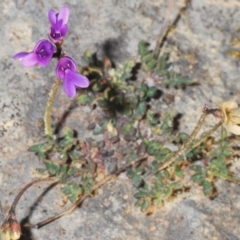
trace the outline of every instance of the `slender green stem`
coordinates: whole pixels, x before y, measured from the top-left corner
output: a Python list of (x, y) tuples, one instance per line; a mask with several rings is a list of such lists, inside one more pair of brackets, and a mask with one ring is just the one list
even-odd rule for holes
[(52, 128), (51, 123), (51, 114), (53, 102), (57, 93), (58, 88), (60, 84), (60, 80), (56, 79), (55, 83), (53, 85), (49, 94), (49, 95), (45, 111), (44, 121), (45, 123), (45, 134), (50, 137), (52, 138), (53, 136)]
[(166, 168), (176, 160), (179, 156), (183, 154), (183, 153), (190, 145), (195, 138), (204, 122), (205, 119), (208, 113), (205, 111), (204, 111), (201, 116), (194, 130), (188, 139), (186, 143), (182, 145), (180, 149), (170, 158), (164, 163), (160, 166), (158, 170), (162, 170)]

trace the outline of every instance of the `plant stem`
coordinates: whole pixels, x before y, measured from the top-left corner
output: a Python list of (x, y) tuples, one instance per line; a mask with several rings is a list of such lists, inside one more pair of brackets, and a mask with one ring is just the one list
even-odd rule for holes
[(56, 79), (55, 83), (53, 85), (49, 94), (49, 95), (45, 111), (44, 119), (45, 125), (45, 134), (50, 137), (52, 138), (53, 136), (52, 128), (51, 123), (51, 114), (53, 102), (57, 93), (58, 88), (60, 84), (60, 80)]
[(200, 129), (203, 124), (206, 117), (208, 113), (207, 111), (204, 111), (201, 116), (194, 130), (188, 139), (186, 143), (182, 145), (180, 149), (170, 158), (164, 163), (160, 166), (158, 170), (162, 170), (166, 168), (176, 160), (179, 156), (183, 154), (183, 153), (190, 145), (198, 133)]
[(225, 175), (222, 174), (217, 172), (212, 172), (211, 170), (211, 175), (216, 176), (214, 177), (218, 177), (225, 180), (239, 184), (240, 184), (240, 179), (237, 179), (233, 177)]
[(94, 185), (91, 189), (90, 193), (82, 196), (68, 209), (60, 213), (43, 221), (36, 224), (25, 224), (25, 227), (32, 228), (39, 228), (55, 220), (60, 218), (65, 215), (70, 214), (88, 197), (92, 195), (92, 193), (102, 186), (107, 182), (111, 180), (129, 167), (130, 167), (141, 161), (145, 160), (147, 157), (148, 156), (143, 156), (128, 163), (113, 173), (109, 175), (99, 182)]
[(197, 147), (204, 141), (214, 132), (222, 125), (222, 121), (219, 121), (216, 125), (202, 136), (200, 140), (199, 140), (192, 146), (191, 146), (187, 152), (188, 153)]
[(161, 49), (161, 45), (163, 41), (164, 38), (168, 32), (167, 25), (169, 19), (170, 13), (171, 13), (175, 3), (175, 0), (171, 0), (169, 4), (165, 15), (164, 20), (161, 26), (159, 35), (158, 36), (157, 42), (155, 48), (154, 53), (158, 60), (159, 56)]
[(11, 213), (15, 213), (15, 209), (21, 197), (27, 189), (36, 183), (46, 181), (51, 181), (56, 180), (50, 177), (47, 178), (39, 179), (38, 179), (31, 182), (24, 187), (18, 194), (15, 198), (9, 211), (9, 215)]

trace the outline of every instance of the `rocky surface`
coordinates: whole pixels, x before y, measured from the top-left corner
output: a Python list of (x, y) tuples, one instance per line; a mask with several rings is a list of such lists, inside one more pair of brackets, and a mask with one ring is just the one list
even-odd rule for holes
[[(152, 239), (172, 240), (177, 239), (206, 240), (224, 239), (235, 240), (240, 239), (239, 219), (240, 201), (240, 185), (221, 181), (217, 182), (219, 195), (212, 201), (203, 196), (201, 189), (197, 187), (166, 204), (153, 215), (146, 216), (134, 207), (133, 190), (128, 179), (123, 176), (119, 180), (108, 183), (94, 198), (89, 199), (71, 215), (62, 218), (38, 230), (29, 231), (20, 239), (58, 239), (111, 240)], [(67, 2), (51, 0), (47, 1), (37, 0), (33, 1), (19, 0), (10, 1), (2, 0), (0, 4), (1, 34), (0, 68), (1, 72), (0, 112), (0, 198), (5, 212), (7, 210), (17, 192), (34, 177), (32, 170), (42, 164), (32, 153), (27, 152), (27, 148), (37, 139), (37, 119), (42, 117), (50, 88), (55, 78), (55, 64), (54, 60), (47, 68), (23, 68), (19, 62), (10, 57), (20, 51), (31, 51), (36, 41), (42, 38), (47, 38), (48, 26), (47, 12), (51, 8), (58, 9)], [(229, 100), (239, 101), (239, 62), (237, 58), (229, 56), (228, 52), (234, 49), (239, 51), (240, 45), (236, 43), (239, 36), (240, 14), (240, 2), (236, 0), (227, 1), (223, 0), (192, 0), (177, 22), (175, 30), (169, 35), (163, 51), (170, 51), (173, 67), (189, 76), (199, 85), (182, 90), (175, 90), (174, 108), (182, 115), (180, 130), (189, 133), (193, 128), (201, 109), (205, 103), (212, 107), (218, 106), (222, 101)], [(116, 63), (130, 57), (134, 59), (137, 55), (137, 45), (140, 39), (148, 40), (154, 47), (167, 7), (168, 1), (152, 0), (146, 1), (142, 0), (120, 1), (68, 0), (67, 4), (71, 10), (69, 25), (70, 31), (64, 44), (64, 50), (80, 64), (83, 53), (88, 48), (101, 54), (112, 57)], [(18, 219), (23, 220), (30, 214), (30, 222), (36, 222), (63, 210), (58, 188), (47, 192), (31, 213), (31, 208), (47, 184), (35, 186), (25, 193), (17, 208)], [(83, 120), (87, 109), (74, 109), (67, 122), (84, 136), (86, 127)], [(54, 111), (56, 119), (60, 118), (70, 101), (60, 88), (56, 101)], [(174, 21), (180, 10), (184, 5), (184, 1), (176, 1), (170, 17), (170, 22)], [(233, 166), (236, 176), (239, 176), (240, 167), (236, 159)], [(168, 105), (160, 99), (158, 103), (164, 108)], [(214, 124), (209, 120), (208, 125)]]

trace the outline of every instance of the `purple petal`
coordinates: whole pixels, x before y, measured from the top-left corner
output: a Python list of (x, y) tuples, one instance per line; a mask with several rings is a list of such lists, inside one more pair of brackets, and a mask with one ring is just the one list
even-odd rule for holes
[(68, 26), (66, 24), (62, 26), (61, 33), (62, 37), (65, 37), (67, 34), (68, 30)]
[(50, 11), (49, 9), (48, 16), (51, 26), (52, 25), (56, 24), (56, 16), (55, 11), (51, 9)]
[(30, 67), (36, 65), (38, 62), (37, 58), (37, 54), (33, 52), (30, 53), (23, 58), (22, 61), (23, 66), (28, 67)]
[(70, 12), (70, 11), (68, 7), (64, 6), (65, 7), (62, 7), (59, 13), (58, 17), (59, 21), (61, 18), (63, 20), (63, 24), (67, 24)]
[(63, 82), (63, 87), (64, 91), (67, 95), (68, 96), (71, 98), (74, 98), (76, 94), (76, 88), (73, 83), (66, 78), (65, 78)]
[(51, 57), (41, 58), (37, 56), (37, 61), (42, 67), (46, 67), (49, 63), (51, 59)]
[(63, 67), (62, 66), (61, 61), (59, 60), (56, 67), (56, 74), (59, 79), (63, 80), (65, 76), (65, 72)]
[(65, 72), (65, 79), (70, 82), (72, 82), (75, 86), (83, 88), (87, 88), (89, 86), (89, 82), (88, 78), (87, 78), (79, 73), (72, 71), (68, 69), (66, 69)]
[(15, 59), (17, 59), (22, 58), (29, 54), (28, 52), (21, 52), (16, 54), (12, 57)]
[(48, 40), (44, 39), (40, 40), (36, 43), (36, 44), (34, 48), (33, 52), (37, 52), (39, 49), (40, 47), (41, 49), (41, 45), (45, 45), (48, 41), (50, 43)]
[(52, 25), (53, 29), (57, 32), (60, 32), (63, 24), (63, 20), (61, 19), (62, 20), (58, 20), (56, 24), (53, 26)]

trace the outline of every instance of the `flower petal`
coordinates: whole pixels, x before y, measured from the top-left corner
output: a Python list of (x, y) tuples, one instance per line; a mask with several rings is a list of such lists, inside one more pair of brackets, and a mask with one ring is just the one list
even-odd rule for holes
[(21, 52), (16, 54), (12, 57), (15, 59), (17, 59), (22, 58), (29, 54), (28, 52)]
[(83, 88), (87, 88), (89, 86), (89, 82), (88, 78), (84, 76), (79, 73), (69, 70), (71, 69), (66, 69), (65, 72), (65, 79), (68, 79), (68, 81), (71, 81), (75, 86)]
[(68, 7), (64, 6), (65, 7), (62, 7), (59, 13), (58, 17), (59, 21), (61, 18), (63, 20), (63, 24), (67, 24), (70, 12), (70, 11)]
[(238, 108), (238, 104), (236, 102), (232, 102), (228, 101), (230, 102), (225, 102), (220, 105), (219, 108), (224, 111), (229, 112), (233, 110), (234, 109)]
[(23, 58), (22, 61), (23, 66), (28, 67), (30, 67), (36, 65), (38, 63), (37, 54), (33, 52), (30, 53)]
[(55, 31), (56, 32), (60, 32), (62, 28), (63, 22), (63, 20), (61, 19), (59, 20), (58, 20), (56, 24), (53, 26), (52, 26)]
[(66, 24), (62, 26), (61, 32), (61, 36), (64, 37), (67, 35), (68, 30), (68, 26)]
[(37, 61), (42, 67), (46, 67), (49, 63), (52, 57), (53, 56), (44, 57), (46, 58), (40, 58), (38, 55), (37, 57)]
[(56, 15), (54, 10), (52, 9), (50, 9), (48, 13), (48, 17), (51, 25), (57, 24), (56, 23)]
[(238, 108), (234, 110), (233, 110), (229, 113), (229, 117), (230, 121), (236, 124), (240, 124), (240, 109)]
[(226, 129), (228, 131), (236, 135), (240, 135), (240, 126), (235, 124), (231, 122), (227, 123), (229, 124), (223, 124), (223, 125)]
[(69, 96), (70, 98), (74, 98), (76, 94), (76, 88), (72, 82), (70, 81), (65, 77), (64, 81), (63, 82), (63, 87), (64, 91), (68, 97)]

